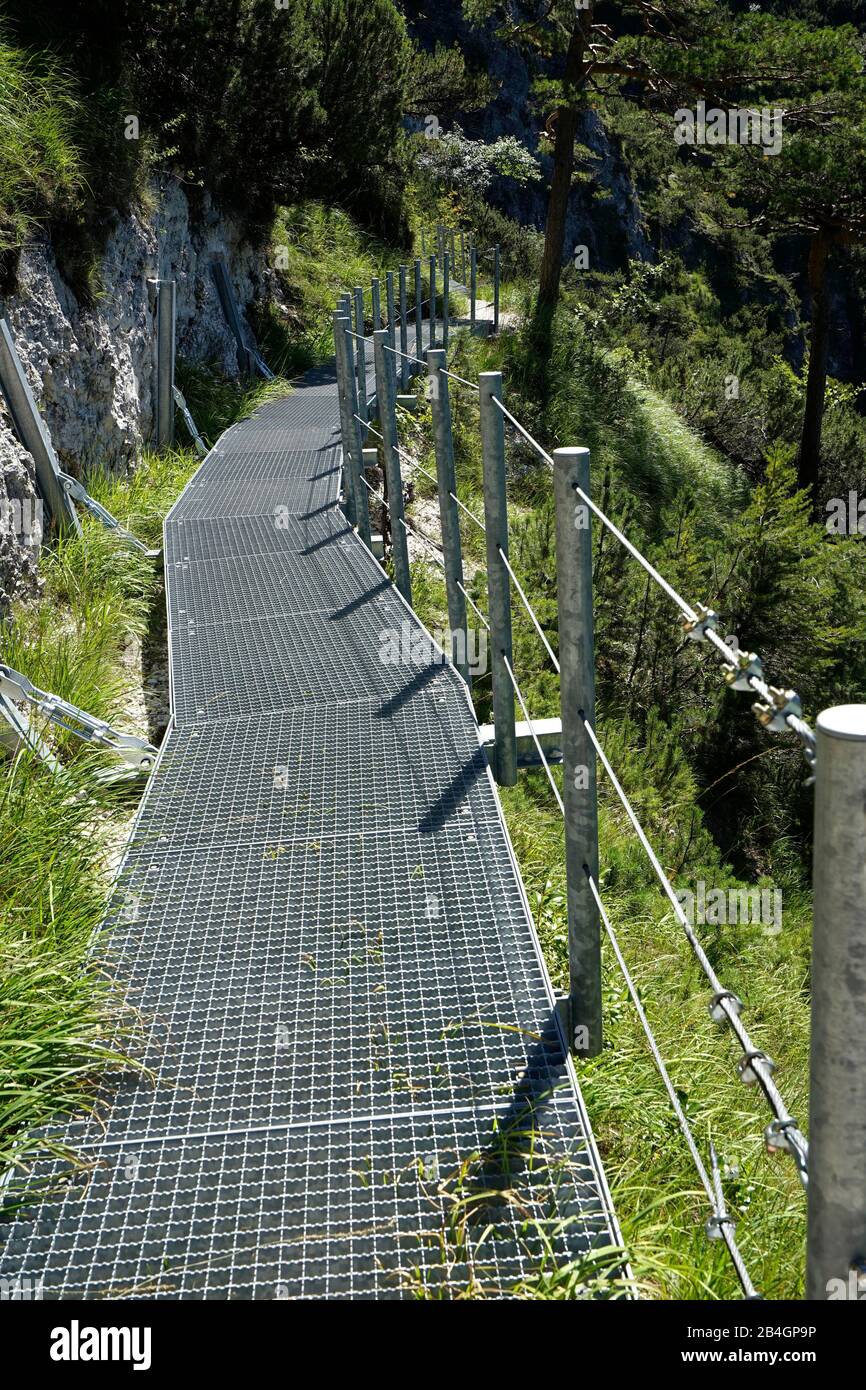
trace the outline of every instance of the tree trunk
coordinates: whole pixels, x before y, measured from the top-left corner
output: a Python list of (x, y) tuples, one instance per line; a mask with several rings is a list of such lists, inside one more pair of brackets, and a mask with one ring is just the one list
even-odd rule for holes
[(819, 230), (813, 237), (810, 248), (808, 274), (811, 305), (810, 348), (805, 407), (798, 470), (798, 480), (800, 488), (808, 488), (817, 509), (820, 501), (817, 495), (819, 475), (821, 439), (826, 388), (829, 324), (829, 310), (826, 275), (829, 246), (829, 238), (824, 230)]
[(558, 108), (553, 159), (554, 163), (545, 230), (545, 241), (540, 278), (538, 302), (538, 310), (552, 312), (557, 302), (562, 269), (567, 212), (574, 165), (574, 149), (578, 120), (578, 109), (573, 103), (574, 97), (582, 82), (584, 71), (584, 57), (593, 20), (593, 4), (581, 11), (570, 38), (564, 74), (565, 102)]

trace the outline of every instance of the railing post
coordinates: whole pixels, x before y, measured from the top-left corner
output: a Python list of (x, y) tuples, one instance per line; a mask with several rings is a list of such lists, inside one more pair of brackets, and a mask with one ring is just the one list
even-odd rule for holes
[(38, 409), (17, 351), (10, 326), (5, 317), (0, 317), (0, 388), (9, 408), (18, 438), (34, 460), (38, 489), (53, 523), (60, 530), (80, 534), (82, 528), (73, 502), (59, 476), (61, 470), (46, 424)]
[(367, 380), (366, 345), (364, 340), (365, 320), (363, 289), (355, 286), (353, 293), (354, 297), (354, 321), (355, 331), (358, 336), (355, 340), (356, 347), (357, 383), (359, 414), (366, 422), (368, 418), (367, 401)]
[(866, 1299), (866, 994), (866, 704), (830, 708), (818, 715), (815, 777), (813, 890), (814, 894), (811, 975), (812, 1016), (810, 1074), (807, 1299)]
[(359, 421), (355, 418), (357, 411), (357, 391), (351, 343), (346, 329), (351, 327), (351, 319), (335, 313), (334, 326), (338, 376), (341, 386), (339, 393), (343, 455), (344, 479), (348, 474), (349, 486), (347, 493), (354, 501), (349, 513), (350, 522), (356, 527), (369, 549), (372, 545), (367, 490), (362, 482), (363, 472), (362, 444)]
[(446, 590), (453, 663), (466, 684), (470, 684), (468, 654), (467, 608), (465, 596), (462, 590), (463, 580), (462, 550), (456, 494), (456, 480), (448, 377), (441, 371), (448, 364), (445, 349), (430, 349), (427, 354), (437, 473), (439, 507), (445, 564)]
[(400, 346), (401, 355), (400, 364), (400, 378), (401, 388), (403, 392), (407, 391), (409, 378), (408, 347), (407, 271), (406, 265), (400, 265), (399, 270), (399, 302)]
[(470, 322), (471, 330), (474, 330), (476, 326), (477, 282), (477, 249), (473, 244), (470, 249)]
[(450, 283), (451, 261), (450, 253), (446, 251), (443, 258), (443, 323), (442, 346), (447, 350), (449, 341), (450, 297)]
[(495, 336), (499, 331), (500, 315), (500, 248), (498, 244), (494, 247), (494, 309), (493, 332)]
[(157, 387), (156, 442), (158, 449), (170, 449), (174, 442), (175, 403), (174, 398), (176, 339), (176, 282), (172, 280), (157, 280), (157, 320), (156, 331), (157, 353)]
[(344, 319), (338, 306), (333, 315), (333, 327), (337, 384), (342, 446), (342, 462), (341, 487), (347, 518), (352, 526), (356, 525), (355, 487), (352, 472), (352, 462), (347, 444), (349, 427), (347, 416), (347, 401), (345, 377), (345, 362), (340, 341), (343, 335)]
[(415, 330), (416, 344), (415, 355), (419, 360), (423, 360), (423, 293), (422, 264), (420, 259), (416, 259), (414, 263), (415, 311)]
[(431, 346), (435, 344), (436, 336), (436, 280), (437, 264), (435, 256), (430, 256), (429, 261), (429, 342)]
[(411, 583), (406, 532), (402, 524), (403, 516), (402, 481), (396, 419), (396, 376), (394, 355), (386, 350), (388, 335), (386, 330), (379, 330), (374, 336), (374, 354), (379, 422), (383, 439), (383, 457), (390, 515), (392, 548), (396, 587), (411, 606)]
[(465, 231), (461, 228), (460, 235), (460, 251), (461, 279), (464, 286), (466, 285), (467, 262), (466, 257), (466, 248)]
[(372, 318), (372, 327), (374, 333), (382, 327), (381, 318), (380, 287), (380, 283), (379, 279), (374, 277), (371, 282)]
[(390, 345), (392, 349), (396, 348), (396, 319), (394, 275), (392, 271), (386, 271), (386, 297), (387, 329)]
[(514, 693), (505, 660), (513, 667), (510, 586), (510, 579), (500, 554), (508, 555), (508, 525), (506, 488), (504, 418), (494, 400), (502, 400), (502, 373), (485, 371), (479, 377), (488, 591), (490, 628), (490, 653), (495, 731), (494, 774), (500, 785), (512, 786), (517, 780)]
[(557, 544), (557, 583), (565, 825), (569, 958), (568, 1034), (571, 1048), (582, 1056), (598, 1056), (602, 1046), (601, 947), (599, 913), (586, 876), (598, 883), (598, 828), (595, 755), (582, 716), (594, 727), (594, 635), (592, 581), (592, 535), (590, 510), (574, 492), (577, 486), (589, 497), (590, 456), (587, 448), (567, 448), (554, 451), (554, 480)]

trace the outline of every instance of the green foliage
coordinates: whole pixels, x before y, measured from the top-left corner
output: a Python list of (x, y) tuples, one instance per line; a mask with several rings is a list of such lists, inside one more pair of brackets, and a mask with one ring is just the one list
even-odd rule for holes
[[(9, 136), (0, 155), (0, 227), (6, 244), (19, 245), (33, 216), (51, 215), (63, 263), (76, 288), (84, 292), (101, 236), (115, 214), (142, 197), (149, 175), (167, 170), (181, 177), (188, 189), (207, 189), (219, 202), (264, 235), (277, 205), (305, 196), (323, 197), (351, 208), (372, 227), (406, 241), (402, 171), (402, 118), (412, 50), (400, 15), (391, 0), (289, 0), (278, 8), (272, 0), (212, 0), (208, 5), (184, 6), (173, 0), (72, 0), (63, 8), (10, 0), (9, 9), (15, 32), (36, 56), (7, 49), (0, 63), (0, 107)], [(80, 176), (88, 179), (88, 198), (73, 199)], [(128, 139), (127, 116), (139, 119), (139, 138)]]
[(486, 73), (469, 71), (463, 51), (456, 42), (449, 47), (438, 42), (432, 52), (418, 47), (413, 49), (407, 90), (407, 113), (421, 119), (432, 113), (441, 121), (451, 121), (458, 113), (482, 108), (493, 100), (495, 93), (495, 83)]
[(36, 221), (68, 211), (74, 205), (81, 186), (81, 166), (73, 135), (75, 113), (74, 84), (57, 65), (0, 41), (0, 252), (19, 246), (25, 240)]
[[(55, 729), (39, 730), (54, 748), (65, 770), (55, 775), (26, 750), (0, 765), (0, 1167), (22, 1159), (34, 1142), (29, 1136), (36, 1127), (65, 1114), (80, 1114), (91, 1106), (96, 1083), (107, 1068), (123, 1065), (123, 1037), (132, 1025), (113, 989), (87, 957), (103, 915), (114, 842), (130, 813), (128, 794), (106, 788), (93, 774), (106, 764), (106, 755)], [(3, 659), (40, 685), (130, 732), (148, 734), (126, 715), (130, 678), (122, 657), (125, 644), (144, 635), (158, 583), (154, 562), (123, 547), (95, 521), (87, 521), (82, 537), (72, 537), (43, 552), (40, 568), (45, 588), (39, 603), (19, 606), (4, 633)]]

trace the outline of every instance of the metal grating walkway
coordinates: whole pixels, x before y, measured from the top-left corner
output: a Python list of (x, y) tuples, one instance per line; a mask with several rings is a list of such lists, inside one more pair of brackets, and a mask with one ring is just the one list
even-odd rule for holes
[(481, 1290), (505, 1296), (553, 1255), (562, 1263), (619, 1240), (603, 1176), (553, 1011), (553, 998), (465, 688), (449, 664), (386, 665), (379, 658), (384, 633), (416, 621), (338, 510), (339, 463), (334, 375), (320, 368), (291, 394), (223, 435), (167, 518), (164, 536), (174, 719), (136, 821), (98, 953), (143, 1022), (137, 1057), (150, 1070), (111, 1084), (94, 1119), (53, 1133), (88, 1158), (87, 1169), (71, 1176), (54, 1158), (38, 1162), (28, 1182), (59, 1180), (60, 1191), (23, 1209), (6, 1233), (0, 1277), (41, 1277), (45, 1298), (393, 1297)]

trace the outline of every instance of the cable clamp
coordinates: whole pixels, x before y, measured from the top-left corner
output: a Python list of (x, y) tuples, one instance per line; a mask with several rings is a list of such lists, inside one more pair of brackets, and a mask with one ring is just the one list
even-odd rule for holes
[(757, 1084), (760, 1080), (755, 1064), (760, 1063), (771, 1073), (775, 1071), (775, 1063), (767, 1054), (760, 1050), (754, 1050), (745, 1054), (739, 1061), (737, 1065), (741, 1080), (747, 1085)]
[(732, 1217), (726, 1213), (721, 1214), (713, 1213), (707, 1220), (705, 1224), (705, 1232), (708, 1239), (712, 1241), (723, 1239), (723, 1227), (728, 1226), (733, 1234), (736, 1229), (736, 1224)]
[(752, 707), (752, 711), (764, 728), (774, 732), (787, 732), (789, 717), (802, 719), (802, 707), (800, 698), (796, 691), (769, 687), (770, 702), (756, 702)]
[(727, 664), (723, 666), (724, 679), (731, 689), (748, 692), (753, 688), (751, 682), (756, 679), (763, 682), (763, 668), (761, 658), (755, 653), (746, 653), (741, 651), (736, 654), (736, 664)]
[(718, 627), (718, 617), (714, 611), (700, 604), (696, 604), (697, 617), (693, 619), (684, 618), (681, 625), (688, 638), (695, 641), (705, 641), (708, 628), (715, 631)]
[(741, 1014), (743, 1007), (742, 1000), (732, 992), (727, 990), (723, 990), (713, 994), (709, 1007), (709, 1012), (712, 1019), (718, 1023), (724, 1023), (729, 1021), (728, 1015), (722, 1006), (723, 1002), (727, 1000), (737, 1017)]
[(793, 1142), (789, 1131), (799, 1129), (793, 1119), (783, 1120), (775, 1119), (764, 1129), (764, 1142), (767, 1153), (772, 1154), (778, 1152), (799, 1153), (798, 1146)]

